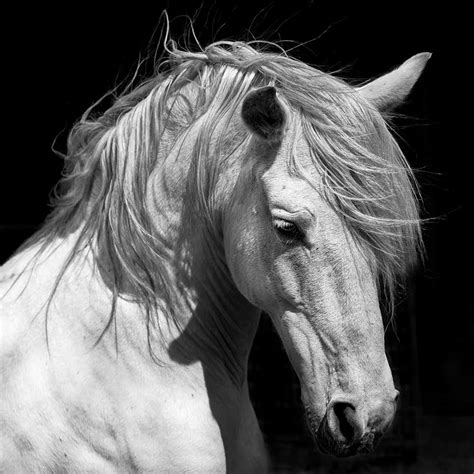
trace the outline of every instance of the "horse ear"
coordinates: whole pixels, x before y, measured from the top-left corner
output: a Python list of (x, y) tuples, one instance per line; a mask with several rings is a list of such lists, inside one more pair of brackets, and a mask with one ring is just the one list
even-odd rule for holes
[(242, 117), (244, 122), (250, 130), (260, 138), (266, 141), (273, 142), (277, 142), (281, 141), (285, 123), (285, 113), (282, 105), (278, 99), (276, 93), (276, 89), (270, 86), (257, 89), (249, 93), (244, 100), (242, 106)]
[(358, 89), (358, 90), (366, 99), (374, 104), (380, 112), (387, 112), (393, 109), (399, 105), (405, 100), (412, 88), (419, 78), (432, 54), (424, 52), (413, 56), (396, 69), (378, 78)]

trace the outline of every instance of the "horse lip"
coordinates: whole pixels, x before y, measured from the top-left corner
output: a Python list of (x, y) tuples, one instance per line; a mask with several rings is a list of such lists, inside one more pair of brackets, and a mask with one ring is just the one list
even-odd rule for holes
[(358, 453), (360, 445), (358, 442), (348, 446), (338, 442), (326, 434), (323, 423), (320, 428), (317, 432), (313, 437), (317, 447), (323, 454), (327, 454), (332, 455), (338, 457), (347, 457), (352, 456)]
[[(322, 442), (318, 439), (316, 439), (316, 444), (318, 448), (323, 454), (327, 454), (332, 455), (338, 457), (348, 457), (353, 456), (361, 452), (357, 445), (345, 446), (337, 444), (332, 444), (330, 448), (328, 444)], [(362, 451), (365, 452), (371, 452), (369, 451)]]
[(328, 431), (327, 421), (325, 416), (317, 428), (317, 430), (310, 410), (306, 410), (306, 415), (307, 425), (318, 449), (324, 454), (328, 454), (339, 457), (347, 457), (364, 453), (371, 453), (383, 434), (380, 433), (370, 432), (365, 433), (361, 439), (349, 445), (342, 444), (334, 439)]
[(370, 453), (373, 449), (373, 444), (368, 439), (365, 443), (363, 439), (350, 445), (342, 444), (331, 438), (330, 438), (319, 432), (313, 437), (318, 448), (323, 454), (329, 454), (338, 457), (348, 457), (363, 453)]

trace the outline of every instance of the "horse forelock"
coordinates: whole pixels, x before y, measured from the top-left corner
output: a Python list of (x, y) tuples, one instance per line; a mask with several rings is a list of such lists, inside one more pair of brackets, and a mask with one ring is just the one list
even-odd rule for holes
[[(345, 82), (288, 56), (280, 47), (271, 52), (260, 51), (254, 43), (218, 42), (198, 52), (173, 49), (160, 67), (162, 71), (132, 91), (118, 98), (112, 107), (99, 118), (85, 114), (69, 135), (65, 174), (61, 181), (53, 212), (41, 230), (27, 245), (38, 241), (51, 242), (55, 237), (80, 228), (77, 249), (99, 239), (111, 266), (114, 299), (119, 293), (123, 277), (149, 316), (159, 308), (172, 316), (173, 286), (164, 263), (167, 256), (156, 233), (146, 205), (148, 178), (177, 138), (199, 121), (199, 130), (192, 145), (197, 200), (212, 225), (213, 189), (225, 152), (211, 161), (210, 148), (223, 151), (233, 142), (245, 147), (246, 139), (233, 140), (228, 133), (236, 127), (228, 127), (238, 115), (239, 107), (247, 93), (254, 87), (274, 85), (300, 124), (312, 152), (313, 164), (321, 173), (326, 199), (339, 213), (361, 244), (376, 257), (377, 271), (391, 292), (397, 278), (414, 258), (421, 241), (416, 192), (412, 173), (381, 115)], [(289, 154), (288, 170), (305, 175), (297, 156)]]

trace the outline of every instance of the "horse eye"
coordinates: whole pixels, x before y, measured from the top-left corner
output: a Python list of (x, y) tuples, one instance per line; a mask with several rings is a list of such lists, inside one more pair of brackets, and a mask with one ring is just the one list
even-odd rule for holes
[(280, 237), (281, 237), (289, 243), (296, 240), (302, 240), (304, 236), (298, 226), (292, 222), (286, 220), (280, 219), (274, 219), (274, 226), (276, 230)]

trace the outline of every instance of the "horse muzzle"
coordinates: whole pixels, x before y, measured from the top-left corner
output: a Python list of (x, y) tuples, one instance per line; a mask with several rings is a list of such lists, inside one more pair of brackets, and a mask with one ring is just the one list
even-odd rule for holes
[(306, 407), (306, 417), (310, 431), (318, 447), (322, 452), (340, 457), (351, 456), (360, 453), (371, 453), (393, 420), (396, 409), (398, 394), (397, 390), (392, 399), (371, 400), (370, 403), (358, 404), (340, 399), (331, 401), (321, 422), (317, 427), (313, 421), (314, 417), (310, 409)]

